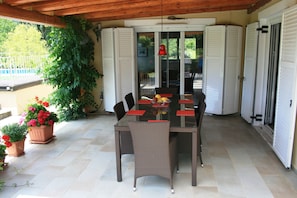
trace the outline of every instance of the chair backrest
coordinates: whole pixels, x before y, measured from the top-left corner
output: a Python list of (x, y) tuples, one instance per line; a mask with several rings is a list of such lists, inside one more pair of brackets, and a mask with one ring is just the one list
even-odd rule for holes
[(155, 93), (158, 94), (166, 94), (164, 93), (168, 94), (166, 93), (178, 94), (178, 88), (176, 87), (168, 87), (170, 88), (164, 87), (157, 87), (159, 88), (155, 88)]
[(195, 101), (195, 106), (193, 107), (198, 108), (200, 104), (200, 103), (205, 101), (206, 96), (203, 92), (199, 92), (198, 94), (197, 92), (197, 96), (196, 94), (194, 99)]
[(135, 105), (135, 101), (133, 96), (132, 93), (128, 93), (125, 97), (126, 102), (129, 110)]
[(121, 101), (119, 102), (116, 104), (115, 104), (113, 108), (117, 118), (117, 120), (119, 120), (126, 114), (123, 102)]
[(143, 176), (154, 175), (158, 175), (166, 178), (170, 178), (171, 166), (170, 162), (169, 139), (169, 130), (170, 122), (159, 122), (155, 123), (145, 122), (129, 122), (129, 126), (132, 137), (135, 157), (135, 170), (136, 177)]
[(200, 92), (199, 96), (198, 94), (198, 100), (199, 102), (204, 101), (205, 101), (206, 96), (203, 92)]

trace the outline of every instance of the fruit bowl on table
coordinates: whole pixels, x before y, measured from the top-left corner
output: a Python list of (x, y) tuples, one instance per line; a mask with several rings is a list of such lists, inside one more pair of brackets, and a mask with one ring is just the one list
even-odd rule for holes
[(163, 105), (167, 104), (171, 102), (170, 99), (169, 99), (166, 97), (161, 97), (161, 95), (157, 94), (153, 97), (152, 103), (154, 104), (158, 104)]

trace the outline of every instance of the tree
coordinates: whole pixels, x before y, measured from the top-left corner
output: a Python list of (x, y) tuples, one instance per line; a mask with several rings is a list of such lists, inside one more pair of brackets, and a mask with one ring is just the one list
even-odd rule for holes
[(3, 50), (2, 46), (3, 42), (7, 39), (8, 33), (13, 31), (17, 25), (18, 23), (18, 22), (10, 20), (5, 19), (1, 19), (0, 17), (0, 31), (1, 29), (0, 34), (0, 52), (3, 52)]
[(52, 27), (50, 32), (46, 36), (48, 43), (51, 58), (52, 62), (45, 67), (43, 73), (44, 77), (50, 85), (51, 84), (56, 89), (52, 96), (52, 101), (58, 109), (60, 118), (62, 120), (72, 120), (82, 118), (86, 115), (83, 109), (87, 106), (98, 107), (91, 92), (97, 85), (96, 81), (101, 75), (96, 69), (93, 64), (94, 58), (94, 42), (86, 32), (92, 28), (91, 23), (88, 23), (84, 20), (71, 17), (65, 17), (64, 19), (67, 26), (66, 28), (58, 28)]
[(6, 39), (3, 43), (3, 52), (4, 52), (10, 55), (20, 55), (18, 54), (27, 55), (43, 55), (48, 54), (48, 52), (46, 46), (46, 41), (41, 39), (41, 33), (37, 30), (36, 26), (24, 24), (18, 24), (12, 32), (9, 32)]

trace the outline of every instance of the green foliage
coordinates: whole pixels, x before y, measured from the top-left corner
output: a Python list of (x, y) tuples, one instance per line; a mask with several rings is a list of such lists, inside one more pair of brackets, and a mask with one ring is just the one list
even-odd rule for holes
[(20, 125), (17, 123), (13, 123), (11, 124), (5, 125), (1, 130), (3, 134), (8, 135), (10, 138), (10, 142), (16, 142), (24, 139), (27, 133), (27, 126), (25, 125)]
[(67, 28), (56, 28), (52, 27), (50, 33), (46, 36), (50, 53), (51, 62), (44, 68), (43, 73), (45, 79), (47, 79), (47, 83), (53, 85), (56, 90), (52, 96), (51, 102), (55, 104), (58, 109), (61, 120), (73, 120), (85, 117), (85, 113), (83, 112), (83, 108), (88, 105), (95, 107), (98, 107), (93, 97), (87, 97), (97, 85), (96, 80), (102, 76), (96, 69), (93, 64), (94, 58), (94, 42), (86, 32), (92, 28), (91, 24), (84, 20), (71, 17), (65, 17), (64, 19), (67, 25)]
[(24, 24), (18, 24), (13, 31), (8, 33), (7, 38), (3, 43), (3, 52), (12, 55), (20, 55), (18, 54), (27, 55), (43, 55), (48, 53), (46, 46), (46, 41), (41, 39), (41, 33), (37, 30), (36, 26)]
[(6, 155), (6, 146), (4, 144), (0, 143), (0, 160), (4, 159)]
[(153, 41), (151, 40), (153, 39), (147, 36), (140, 36), (139, 39), (138, 43), (140, 43), (142, 47), (147, 47), (147, 48), (151, 46), (152, 46)]
[[(0, 181), (0, 191), (3, 189), (5, 182), (1, 180)], [(4, 163), (0, 162), (0, 171), (4, 170), (3, 169), (3, 164)]]
[(17, 22), (5, 19), (1, 19), (0, 17), (0, 31), (1, 29), (0, 34), (0, 52), (4, 52), (3, 51), (2, 45), (5, 40), (6, 42), (7, 37), (9, 32), (12, 32), (14, 30), (18, 23)]

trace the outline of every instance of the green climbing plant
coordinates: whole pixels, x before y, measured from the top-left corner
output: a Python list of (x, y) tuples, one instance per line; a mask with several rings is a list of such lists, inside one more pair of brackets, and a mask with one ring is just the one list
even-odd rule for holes
[(66, 24), (66, 28), (59, 28), (51, 27), (46, 36), (47, 43), (49, 48), (50, 58), (47, 65), (42, 69), (43, 77), (48, 80), (46, 82), (56, 88), (50, 98), (51, 101), (57, 108), (60, 120), (75, 120), (86, 116), (84, 109), (87, 105), (98, 109), (98, 106), (91, 91), (97, 86), (96, 80), (102, 76), (93, 65), (94, 57), (94, 42), (88, 34), (87, 32), (92, 29), (92, 25), (85, 20), (73, 17), (65, 17), (64, 20)]

